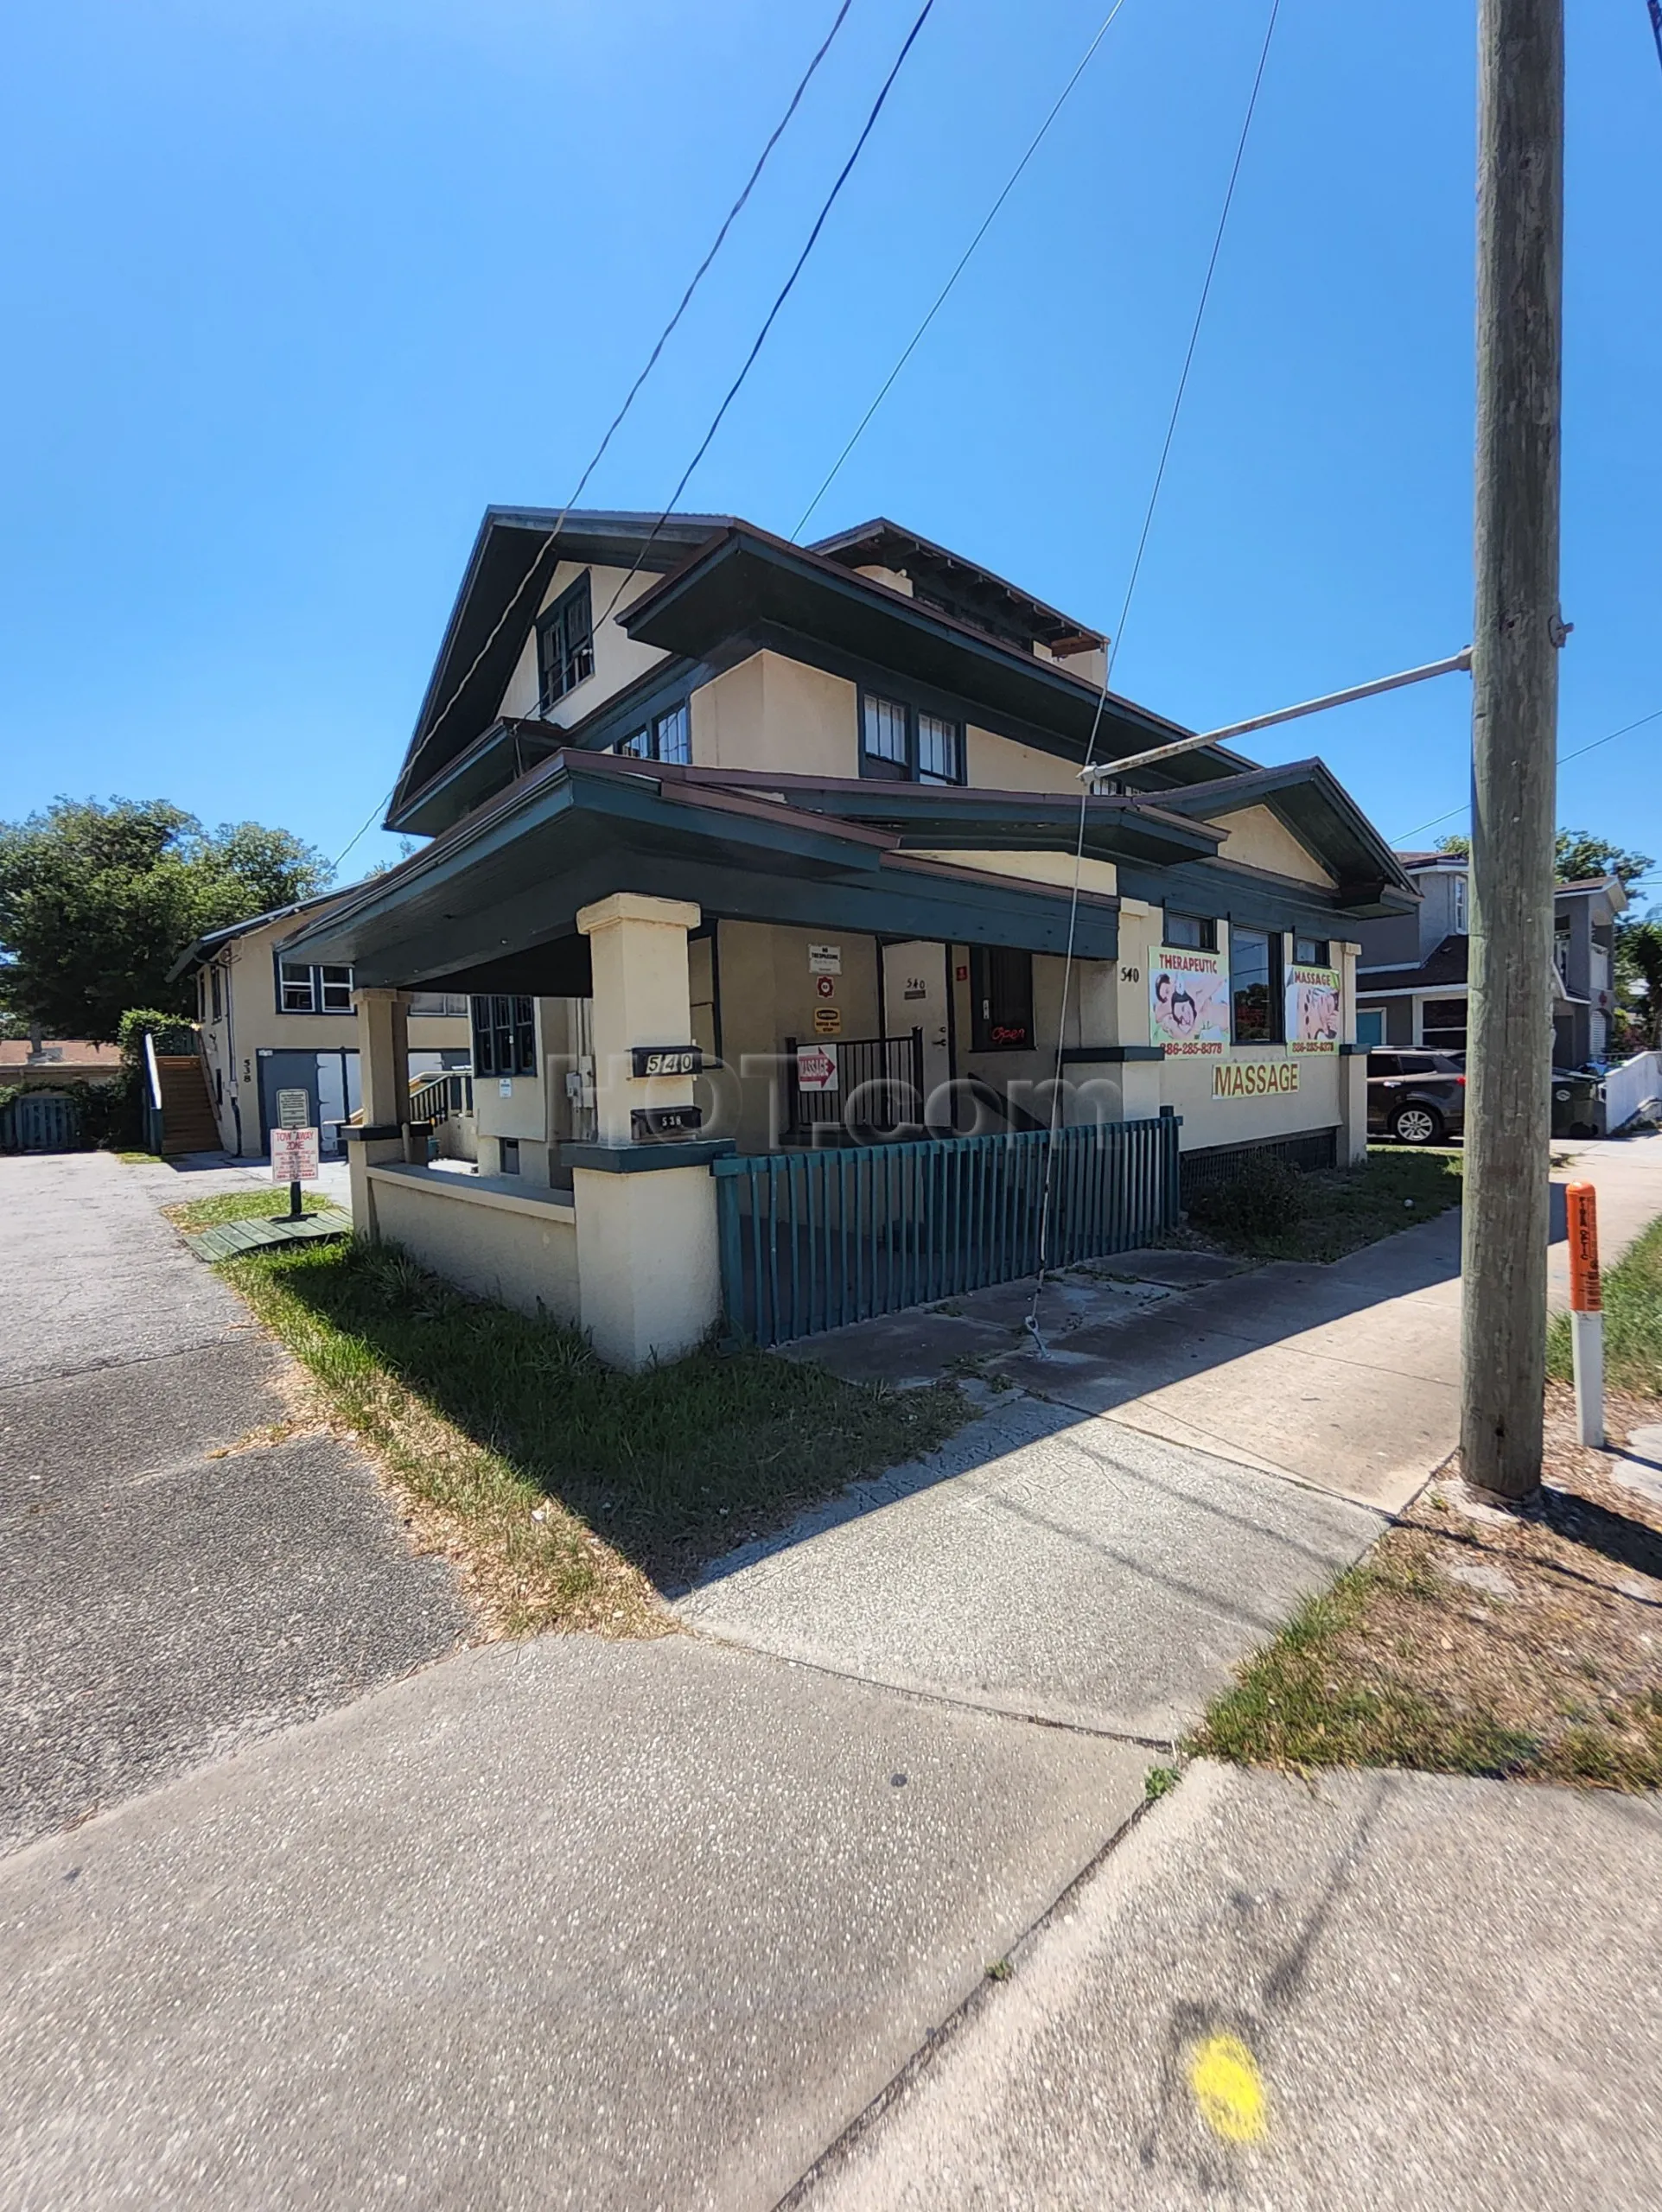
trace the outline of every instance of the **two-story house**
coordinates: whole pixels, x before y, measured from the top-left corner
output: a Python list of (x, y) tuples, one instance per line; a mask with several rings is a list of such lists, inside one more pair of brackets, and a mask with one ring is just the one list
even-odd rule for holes
[[(1182, 735), (1176, 725), (1102, 688), (1106, 639), (983, 567), (883, 520), (804, 549), (731, 517), (491, 511), (476, 541), (388, 813), (389, 828), (432, 842), (290, 932), (282, 958), (356, 974), (365, 1046), (366, 1135), (353, 1147), (361, 1227), (399, 1238), (475, 1287), (580, 1320), (609, 1356), (631, 1360), (696, 1341), (724, 1287), (730, 1315), (790, 1248), (851, 1281), (865, 1255), (979, 1243), (975, 1220), (937, 1220), (923, 1181), (869, 1201), (850, 1157), (825, 1206), (808, 1191), (828, 1147), (915, 1157), (943, 1177), (1040, 1159), (1048, 1126), (1153, 1128), (1190, 1177), (1270, 1146), (1312, 1163), (1357, 1158), (1365, 1146), (1365, 1090), (1353, 1046), (1354, 950), (1365, 920), (1414, 912), (1413, 889), (1385, 842), (1321, 761), (1264, 768), (1216, 746), (1145, 769), (1087, 797), (1079, 772)], [(471, 995), (481, 1174), (472, 1180), (397, 1157), (409, 1008), (417, 989)], [(1052, 1216), (1049, 1185), (1008, 1201), (1023, 1222)]]
[[(171, 976), (194, 977), (201, 1070), (222, 1149), (235, 1157), (260, 1157), (269, 1151), (279, 1090), (304, 1090), (325, 1156), (338, 1154), (340, 1126), (360, 1108), (361, 1090), (352, 966), (286, 957), (277, 946), (302, 921), (317, 919), (353, 893), (350, 888), (239, 922), (200, 938), (180, 955)], [(410, 1009), (410, 1077), (469, 1066), (471, 1046), (468, 998), (461, 993), (427, 989), (413, 995)]]
[[(1364, 1043), (1463, 1052), (1467, 1043), (1469, 938), (1469, 860), (1463, 853), (1401, 852), (1396, 857), (1419, 894), (1418, 912), (1372, 920), (1362, 925), (1357, 976), (1356, 1035)], [(1620, 880), (1608, 875), (1557, 886), (1555, 890), (1554, 1064), (1570, 1070), (1608, 1055), (1614, 1006), (1614, 931), (1627, 901)]]

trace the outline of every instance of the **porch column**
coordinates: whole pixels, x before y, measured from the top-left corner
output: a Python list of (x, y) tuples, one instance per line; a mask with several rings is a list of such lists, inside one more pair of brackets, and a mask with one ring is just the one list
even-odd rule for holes
[(356, 1233), (373, 1242), (379, 1239), (373, 1192), (366, 1170), (370, 1165), (404, 1158), (404, 1125), (409, 1112), (408, 995), (392, 988), (374, 988), (355, 992), (363, 1123), (347, 1131), (352, 1210)]
[(621, 892), (579, 911), (576, 927), (591, 941), (597, 1141), (564, 1148), (572, 1165), (583, 1325), (602, 1359), (630, 1370), (681, 1357), (700, 1344), (721, 1311), (716, 1184), (708, 1169), (711, 1146), (697, 1141), (637, 1141), (632, 1116), (637, 1109), (691, 1105), (692, 1077), (634, 1077), (632, 1055), (634, 1047), (687, 1046), (692, 1040), (687, 938), (702, 917), (696, 904)]

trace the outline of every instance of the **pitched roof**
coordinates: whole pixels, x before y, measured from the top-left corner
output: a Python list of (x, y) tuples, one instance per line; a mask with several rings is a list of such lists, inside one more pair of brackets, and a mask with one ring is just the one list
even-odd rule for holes
[(1444, 937), (1423, 962), (1379, 968), (1358, 968), (1356, 980), (1358, 998), (1388, 991), (1466, 986), (1468, 976), (1470, 936), (1464, 933), (1452, 933)]
[(79, 1072), (113, 1073), (122, 1066), (122, 1055), (118, 1046), (85, 1040), (43, 1039), (41, 1055), (34, 1055), (29, 1039), (0, 1039), (0, 1073), (10, 1077), (22, 1073), (53, 1073), (69, 1077)]

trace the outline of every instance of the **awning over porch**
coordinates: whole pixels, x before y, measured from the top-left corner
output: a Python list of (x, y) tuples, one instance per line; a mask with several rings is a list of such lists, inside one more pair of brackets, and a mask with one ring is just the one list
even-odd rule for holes
[[(713, 771), (670, 767), (589, 753), (562, 752), (529, 771), (498, 801), (296, 934), (284, 950), (314, 960), (352, 964), (360, 987), (443, 984), (449, 988), (587, 995), (589, 950), (575, 921), (579, 909), (620, 890), (694, 902), (709, 916), (1059, 954), (1067, 947), (1072, 887), (1032, 884), (909, 854), (904, 830), (827, 809), (825, 791), (792, 792), (786, 778), (764, 790)], [(1088, 802), (1086, 852), (1178, 863), (1214, 851), (1219, 831), (1110, 799)], [(1057, 803), (1055, 822), (996, 824), (988, 792), (942, 793), (931, 804), (930, 840), (953, 800), (972, 816), (975, 846), (1060, 844), (1062, 814), (1077, 835), (1078, 803)], [(1118, 948), (1118, 899), (1098, 892), (1079, 893), (1073, 945), (1083, 959), (1111, 959)]]

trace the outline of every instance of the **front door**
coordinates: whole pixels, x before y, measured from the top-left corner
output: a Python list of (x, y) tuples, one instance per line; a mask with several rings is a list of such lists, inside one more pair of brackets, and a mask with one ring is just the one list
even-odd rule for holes
[(921, 1029), (926, 1119), (932, 1127), (949, 1125), (952, 1108), (945, 1090), (952, 1079), (946, 946), (936, 942), (914, 940), (885, 944), (882, 948), (884, 1031), (890, 1038), (908, 1036), (915, 1027)]

